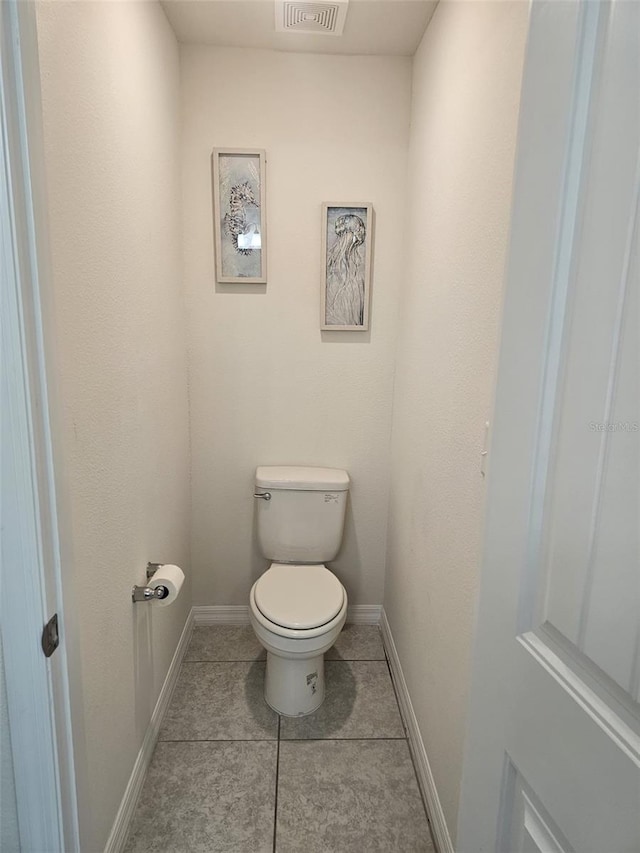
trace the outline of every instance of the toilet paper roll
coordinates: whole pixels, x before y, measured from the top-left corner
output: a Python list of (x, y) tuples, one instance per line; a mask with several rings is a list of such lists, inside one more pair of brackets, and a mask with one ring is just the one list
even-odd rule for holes
[(161, 606), (166, 606), (172, 604), (178, 596), (185, 577), (183, 572), (177, 565), (167, 564), (161, 566), (154, 574), (150, 580), (148, 585), (154, 589), (160, 586), (164, 586), (168, 591), (168, 595), (162, 599), (156, 599)]

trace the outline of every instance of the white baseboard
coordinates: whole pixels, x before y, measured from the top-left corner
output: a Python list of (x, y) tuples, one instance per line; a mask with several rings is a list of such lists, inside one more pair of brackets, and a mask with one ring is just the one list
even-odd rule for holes
[(386, 614), (383, 608), (380, 620), (383, 642), (389, 661), (392, 676), (398, 697), (402, 717), (406, 728), (408, 741), (422, 794), (425, 802), (434, 840), (438, 853), (455, 853), (428, 759), (424, 744), (419, 728)]
[(194, 623), (193, 608), (187, 618), (183, 630), (152, 715), (126, 789), (103, 853), (121, 853), (127, 840), (131, 821), (142, 789), (147, 769), (155, 747), (161, 724), (169, 704), (178, 676), (182, 662), (191, 638)]
[[(241, 625), (250, 624), (248, 605), (222, 605), (220, 606), (194, 606), (192, 610), (194, 617), (195, 626), (230, 625)], [(379, 624), (382, 607), (378, 605), (354, 605), (347, 608), (347, 624)]]
[(346, 622), (349, 624), (374, 625), (379, 625), (381, 617), (382, 609), (382, 605), (350, 605), (347, 610), (347, 618)]
[(244, 625), (250, 623), (249, 614), (249, 609), (247, 605), (231, 605), (209, 606), (199, 605), (192, 608), (195, 626), (232, 625)]

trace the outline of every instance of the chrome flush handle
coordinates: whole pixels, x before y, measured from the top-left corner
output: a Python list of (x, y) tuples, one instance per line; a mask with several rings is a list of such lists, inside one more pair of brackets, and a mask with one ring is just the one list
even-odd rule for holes
[(272, 500), (271, 499), (271, 493), (267, 492), (263, 493), (254, 493), (253, 497), (257, 499), (262, 499), (268, 501)]

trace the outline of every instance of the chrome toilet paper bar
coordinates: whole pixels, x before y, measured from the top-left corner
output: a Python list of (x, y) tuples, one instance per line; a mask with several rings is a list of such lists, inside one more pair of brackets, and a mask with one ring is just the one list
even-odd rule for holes
[(134, 586), (132, 589), (132, 602), (151, 601), (155, 599), (161, 600), (167, 597), (169, 593), (168, 589), (164, 586), (159, 586), (155, 588), (138, 586)]
[[(147, 586), (136, 586), (132, 587), (132, 602), (141, 602), (157, 600), (161, 600), (165, 598), (169, 595), (169, 591), (166, 586), (159, 586), (155, 588)], [(158, 563), (153, 563), (149, 562), (147, 565), (146, 574), (147, 580), (150, 580), (153, 576), (164, 564)]]

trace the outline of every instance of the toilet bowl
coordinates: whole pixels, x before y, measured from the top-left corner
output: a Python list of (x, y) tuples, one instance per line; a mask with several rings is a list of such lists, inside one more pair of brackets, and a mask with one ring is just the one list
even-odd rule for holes
[(278, 713), (289, 716), (309, 715), (322, 704), (325, 695), (324, 654), (335, 642), (346, 620), (347, 594), (339, 580), (323, 563), (335, 558), (341, 544), (349, 479), (347, 472), (337, 469), (262, 466), (257, 469), (255, 497), (258, 501), (258, 538), (263, 555), (273, 561), (251, 588), (249, 607), (251, 623), (257, 638), (266, 650), (265, 700)]
[[(347, 594), (337, 578), (323, 565), (302, 566), (273, 564), (253, 586), (250, 595), (250, 619), (256, 636), (267, 652), (265, 683), (265, 700), (275, 710), (286, 716), (298, 716), (312, 713), (322, 704), (325, 695), (324, 672), (324, 654), (333, 646), (345, 622), (347, 610)], [(294, 578), (293, 589), (290, 582)]]

